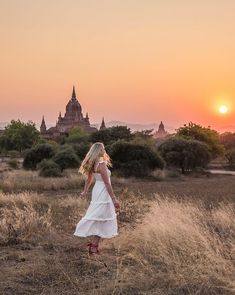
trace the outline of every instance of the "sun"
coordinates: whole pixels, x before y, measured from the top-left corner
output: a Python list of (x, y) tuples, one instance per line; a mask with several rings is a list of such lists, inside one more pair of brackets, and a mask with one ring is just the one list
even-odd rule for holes
[(219, 108), (219, 112), (222, 114), (224, 114), (228, 112), (228, 107), (225, 105), (221, 105)]

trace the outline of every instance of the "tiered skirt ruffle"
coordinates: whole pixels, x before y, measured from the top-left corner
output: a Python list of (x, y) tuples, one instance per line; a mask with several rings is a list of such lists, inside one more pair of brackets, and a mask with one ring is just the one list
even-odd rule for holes
[(92, 199), (85, 215), (78, 223), (75, 230), (74, 235), (76, 236), (85, 237), (93, 235), (96, 235), (102, 238), (110, 238), (118, 235), (117, 218), (114, 205), (103, 183), (99, 182), (94, 187), (92, 193)]

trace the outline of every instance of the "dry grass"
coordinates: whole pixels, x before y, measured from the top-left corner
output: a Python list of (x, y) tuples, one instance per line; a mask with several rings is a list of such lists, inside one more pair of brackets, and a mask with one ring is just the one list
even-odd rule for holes
[(87, 206), (87, 201), (84, 201), (75, 197), (70, 196), (60, 199), (47, 198), (37, 193), (27, 192), (15, 194), (8, 194), (0, 193), (0, 245), (16, 244), (21, 243), (26, 241), (35, 244), (39, 242), (48, 242), (51, 238), (54, 238), (56, 230), (61, 229), (65, 231), (79, 219)]
[[(194, 294), (203, 295), (235, 295), (234, 275), (235, 271), (235, 207), (232, 197), (234, 178), (229, 177), (209, 179), (205, 178), (155, 182), (114, 179), (114, 188), (119, 191), (118, 195), (122, 205), (118, 218), (119, 226), (119, 236), (110, 240), (102, 240), (101, 247), (102, 253), (101, 257), (88, 259), (85, 239), (74, 237), (73, 233), (77, 222), (85, 212), (90, 199), (82, 200), (77, 197), (77, 186), (74, 191), (63, 190), (74, 184), (67, 174), (63, 180), (63, 185), (58, 182), (55, 192), (50, 185), (50, 180), (43, 179), (43, 188), (47, 187), (48, 191), (42, 193), (26, 191), (18, 193), (0, 193), (0, 253), (1, 275), (0, 294), (9, 295), (64, 295), (91, 294), (104, 295), (108, 294), (119, 295), (139, 294), (184, 295)], [(26, 181), (28, 174), (25, 175), (25, 187), (38, 189), (40, 180), (32, 173), (33, 180)], [(14, 183), (9, 190), (22, 189), (14, 171)]]
[[(8, 193), (0, 193), (0, 245), (16, 244), (25, 241), (30, 242), (49, 241), (51, 234), (55, 235), (55, 231), (72, 231), (76, 223), (83, 215), (89, 204), (89, 198), (84, 200), (76, 196), (69, 194), (59, 198), (49, 198), (41, 194), (26, 191), (21, 193), (12, 194)], [(129, 225), (133, 226), (140, 221), (140, 217), (148, 210), (149, 206), (141, 194), (137, 195), (125, 190), (120, 197), (122, 204), (122, 209), (118, 217), (121, 226)]]
[(0, 241), (1, 245), (8, 244), (16, 244), (20, 241), (30, 241), (34, 243), (42, 238), (46, 235), (50, 234), (51, 224), (51, 208), (43, 198), (41, 200), (36, 194), (22, 193), (20, 195), (16, 194), (0, 194)]
[[(234, 176), (226, 175), (203, 175), (197, 174), (196, 177), (186, 176), (175, 177), (171, 175), (173, 171), (156, 171), (155, 179), (121, 178), (115, 177), (115, 175), (112, 176), (112, 182), (117, 195), (122, 195), (127, 188), (136, 194), (143, 193), (148, 199), (153, 197), (156, 192), (162, 196), (166, 194), (179, 199), (193, 199), (196, 201), (199, 199), (209, 206), (213, 206), (222, 200), (225, 202), (235, 202), (234, 192), (235, 190), (235, 185)], [(62, 194), (72, 193), (76, 194), (83, 189), (84, 179), (80, 174), (78, 174), (76, 169), (64, 170), (64, 176), (60, 178), (47, 178), (39, 177), (37, 171), (13, 170), (0, 173), (0, 189), (4, 192), (14, 193), (28, 191), (43, 193), (51, 196), (56, 197)]]
[(11, 170), (13, 171), (8, 171), (1, 175), (0, 180), (0, 187), (3, 192), (21, 192), (26, 190), (29, 191), (35, 191), (40, 192), (48, 190), (56, 191), (60, 190), (64, 190), (81, 188), (84, 182), (84, 178), (75, 171), (72, 173), (68, 170), (64, 177), (59, 178), (51, 177), (46, 178), (38, 176), (38, 171), (16, 170)]
[(182, 202), (167, 198), (160, 199), (154, 204), (142, 223), (128, 238), (127, 241), (123, 239), (123, 247), (126, 249), (132, 240), (130, 251), (122, 258), (119, 281), (123, 282), (119, 284), (117, 294), (128, 294), (129, 290), (135, 294), (234, 294), (235, 290), (235, 283), (234, 279), (235, 269), (235, 210), (234, 206), (221, 203), (219, 207), (211, 210), (210, 212), (204, 208), (202, 204), (196, 204), (192, 202)]

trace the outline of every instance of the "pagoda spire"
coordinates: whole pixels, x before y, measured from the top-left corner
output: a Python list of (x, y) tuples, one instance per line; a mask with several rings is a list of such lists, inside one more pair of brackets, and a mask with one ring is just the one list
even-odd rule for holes
[(58, 121), (59, 122), (60, 122), (62, 118), (61, 113), (62, 112), (59, 112)]
[(162, 131), (165, 132), (165, 130), (163, 122), (161, 121), (159, 125), (158, 131)]
[(44, 116), (43, 114), (42, 123), (41, 121), (40, 131), (41, 133), (45, 133), (47, 128), (46, 127)]
[(103, 117), (101, 125), (99, 130), (106, 129), (106, 126), (104, 121), (104, 117)]
[(73, 85), (72, 98), (72, 99), (76, 99), (76, 97), (75, 86)]
[(86, 112), (86, 114), (85, 121), (89, 124), (90, 124), (89, 119), (88, 112)]

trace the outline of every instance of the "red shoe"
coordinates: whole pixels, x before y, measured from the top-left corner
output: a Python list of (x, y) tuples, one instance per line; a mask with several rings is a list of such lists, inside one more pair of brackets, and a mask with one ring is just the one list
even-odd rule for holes
[(94, 244), (90, 242), (90, 243), (87, 244), (88, 247), (89, 245), (89, 255), (93, 255), (100, 254), (100, 251), (98, 249), (98, 245)]

